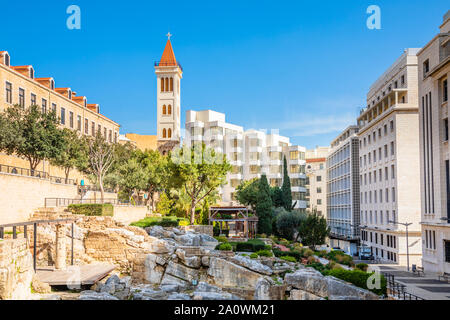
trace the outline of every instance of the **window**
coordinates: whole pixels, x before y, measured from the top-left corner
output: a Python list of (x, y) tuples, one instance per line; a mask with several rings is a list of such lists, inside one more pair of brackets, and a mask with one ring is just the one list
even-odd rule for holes
[(74, 126), (74, 116), (73, 112), (69, 112), (69, 122), (70, 128), (73, 128)]
[(391, 179), (395, 179), (395, 166), (393, 165), (391, 165)]
[(70, 90), (68, 90), (68, 97), (71, 101), (72, 97), (72, 91)]
[(173, 92), (173, 79), (171, 76), (170, 81), (170, 91)]
[(78, 115), (77, 118), (77, 130), (80, 131), (81, 131), (81, 116)]
[(169, 79), (167, 78), (165, 78), (165, 91), (168, 92), (169, 90)]
[(449, 118), (446, 118), (442, 121), (444, 121), (444, 131), (443, 135), (444, 137), (444, 141), (448, 141), (449, 136), (448, 119)]
[(113, 143), (112, 142), (112, 130), (109, 130), (109, 142)]
[(321, 199), (317, 199), (317, 205), (321, 205), (322, 204), (322, 200)]
[(401, 84), (404, 85), (405, 83), (405, 77), (403, 74), (401, 77)]
[(318, 192), (316, 193), (322, 193), (322, 191), (321, 187), (318, 187), (316, 191)]
[(321, 176), (317, 176), (316, 179), (317, 182), (321, 182), (322, 181)]
[(114, 143), (117, 143), (117, 132), (115, 132), (114, 135)]
[(94, 136), (95, 136), (95, 123), (93, 122), (91, 122), (91, 135)]
[(161, 78), (161, 92), (164, 92), (165, 90), (164, 82), (164, 78)]
[(395, 202), (396, 200), (395, 186), (394, 188), (393, 186), (392, 191), (392, 202)]
[(55, 89), (55, 85), (54, 80), (51, 80), (50, 82), (50, 86), (51, 90), (54, 90)]
[(299, 151), (290, 151), (290, 160), (298, 160), (299, 158)]
[(5, 54), (5, 64), (6, 66), (10, 66), (10, 58), (9, 54)]
[(104, 137), (106, 141), (107, 139), (107, 129), (105, 126), (104, 131)]
[(65, 123), (65, 108), (61, 108), (61, 120), (60, 120), (62, 125), (66, 124)]
[(378, 151), (379, 162), (380, 160), (381, 162), (382, 156), (382, 151), (381, 146)]
[(385, 180), (388, 180), (388, 167), (385, 167)]
[(384, 135), (387, 135), (387, 126), (385, 123), (384, 128)]
[(172, 136), (172, 131), (170, 127), (168, 130), (168, 138), (171, 138)]
[(162, 114), (165, 115), (166, 115), (167, 111), (166, 109), (166, 105), (163, 105), (162, 110)]
[(46, 113), (47, 111), (47, 101), (44, 99), (42, 99), (42, 113)]
[(395, 153), (395, 146), (393, 140), (390, 144), (391, 148), (391, 155), (392, 157)]
[(381, 204), (383, 201), (383, 193), (381, 189), (379, 191), (379, 200)]
[(85, 128), (85, 134), (88, 134), (89, 132), (89, 124), (88, 119), (85, 119), (84, 130)]
[(172, 107), (169, 103), (168, 108), (168, 114), (171, 115), (172, 113)]
[(31, 106), (35, 106), (36, 104), (36, 95), (32, 93), (31, 94), (31, 98), (30, 103), (31, 101)]
[(167, 132), (165, 128), (164, 128), (162, 133), (162, 137), (165, 138), (167, 137)]
[(25, 90), (21, 88), (19, 88), (19, 104), (23, 109), (25, 106)]
[(378, 137), (381, 138), (381, 128), (379, 128), (378, 131)]
[(57, 107), (55, 103), (52, 103), (52, 113), (53, 111), (56, 115), (56, 111)]
[(443, 82), (442, 89), (443, 102), (449, 101), (448, 100), (448, 82), (446, 78)]
[(387, 187), (385, 190), (385, 196), (386, 202), (389, 202), (389, 191)]
[(99, 135), (100, 133), (101, 135), (101, 126), (99, 123), (97, 131)]
[(430, 66), (429, 61), (429, 59), (427, 59), (423, 64), (423, 77), (425, 78), (427, 74), (429, 71)]
[(444, 241), (445, 253), (445, 262), (450, 263), (450, 241)]
[(387, 158), (388, 156), (388, 149), (387, 145), (384, 145), (384, 157)]
[(6, 82), (6, 102), (10, 104), (12, 104), (12, 84), (8, 82)]
[(394, 130), (394, 122), (392, 119), (390, 122), (390, 129), (392, 133)]

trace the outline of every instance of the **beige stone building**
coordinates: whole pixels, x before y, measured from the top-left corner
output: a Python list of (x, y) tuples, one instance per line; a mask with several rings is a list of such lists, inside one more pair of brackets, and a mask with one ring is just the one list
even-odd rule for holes
[(422, 262), (425, 272), (450, 273), (450, 182), (448, 113), (449, 115), (448, 90), (448, 80), (450, 76), (450, 10), (444, 17), (439, 33), (418, 52), (419, 98), (420, 153), (420, 177), (422, 208), (421, 206), (422, 232), (422, 243), (423, 253)]
[[(5, 51), (0, 51), (0, 113), (9, 107), (17, 104), (26, 107), (33, 105), (38, 105), (43, 112), (55, 111), (60, 120), (60, 126), (78, 131), (81, 134), (94, 136), (99, 130), (109, 142), (118, 142), (119, 130), (119, 124), (106, 117), (100, 113), (100, 108), (98, 104), (90, 104), (85, 96), (78, 95), (69, 87), (60, 88), (56, 87), (56, 82), (52, 77), (40, 78), (35, 78), (35, 71), (32, 65), (18, 66), (12, 66), (10, 54)], [(0, 164), (20, 168), (29, 168), (28, 162), (23, 159), (14, 156), (10, 156), (0, 153)], [(64, 173), (60, 168), (49, 165), (48, 161), (43, 161), (37, 169), (51, 176), (55, 179), (59, 177), (64, 177)], [(78, 179), (82, 177), (78, 172), (73, 171), (70, 178), (74, 179)]]
[(326, 195), (326, 158), (328, 155), (329, 147), (317, 147), (314, 149), (306, 151), (306, 156), (307, 194), (307, 209), (310, 210), (316, 209), (319, 214), (326, 215), (327, 206)]
[(418, 68), (417, 53), (420, 49), (407, 49), (385, 73), (372, 85), (367, 95), (367, 107), (362, 110), (358, 120), (359, 127), (360, 197), (361, 240), (363, 244), (370, 247), (374, 256), (382, 261), (405, 265), (407, 261), (407, 247), (406, 228), (400, 223), (411, 223), (408, 228), (409, 256), (410, 264), (420, 263), (422, 251), (421, 243), (420, 208), (419, 128), (418, 113)]

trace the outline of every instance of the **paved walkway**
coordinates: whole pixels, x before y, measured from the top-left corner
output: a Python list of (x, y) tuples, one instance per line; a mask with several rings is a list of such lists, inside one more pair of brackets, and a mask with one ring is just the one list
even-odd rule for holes
[(405, 285), (406, 287), (406, 291), (410, 293), (428, 300), (450, 300), (450, 284), (442, 281), (438, 281), (438, 275), (436, 274), (425, 272), (425, 276), (418, 276), (410, 272), (408, 272), (406, 267), (396, 266), (397, 265), (372, 264), (369, 266), (375, 266), (380, 268), (380, 271), (389, 273), (395, 276), (395, 281)]

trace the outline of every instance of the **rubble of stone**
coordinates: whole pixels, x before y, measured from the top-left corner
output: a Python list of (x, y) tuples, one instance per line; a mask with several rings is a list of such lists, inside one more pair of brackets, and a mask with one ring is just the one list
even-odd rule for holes
[[(76, 264), (104, 262), (116, 265), (117, 274), (113, 274), (95, 285), (89, 290), (81, 292), (79, 300), (226, 300), (249, 299), (261, 300), (360, 299), (378, 299), (377, 295), (332, 277), (325, 277), (315, 270), (298, 263), (289, 262), (273, 257), (262, 257), (255, 259), (232, 252), (214, 250), (219, 242), (209, 234), (197, 232), (195, 228), (164, 228), (160, 226), (154, 226), (145, 229), (126, 225), (116, 222), (110, 217), (83, 217), (78, 218), (74, 232), (74, 256)], [(51, 241), (54, 236), (54, 229), (50, 226), (38, 230), (38, 238), (44, 239), (50, 243), (48, 252), (50, 257), (53, 249)], [(201, 231), (212, 233), (205, 225)], [(39, 261), (48, 258), (40, 255)], [(69, 236), (71, 229), (65, 230)]]

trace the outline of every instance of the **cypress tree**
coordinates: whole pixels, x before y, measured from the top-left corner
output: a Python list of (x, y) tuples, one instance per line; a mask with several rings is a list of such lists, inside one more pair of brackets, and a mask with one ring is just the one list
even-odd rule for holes
[(292, 209), (292, 196), (290, 179), (288, 174), (286, 157), (284, 155), (284, 169), (283, 184), (281, 190), (282, 190), (283, 198), (283, 206), (287, 211), (291, 211)]
[(258, 224), (258, 233), (264, 233), (268, 235), (272, 233), (272, 205), (271, 192), (269, 184), (268, 184), (266, 175), (263, 174), (259, 181), (259, 192), (257, 196), (256, 213), (259, 219)]

